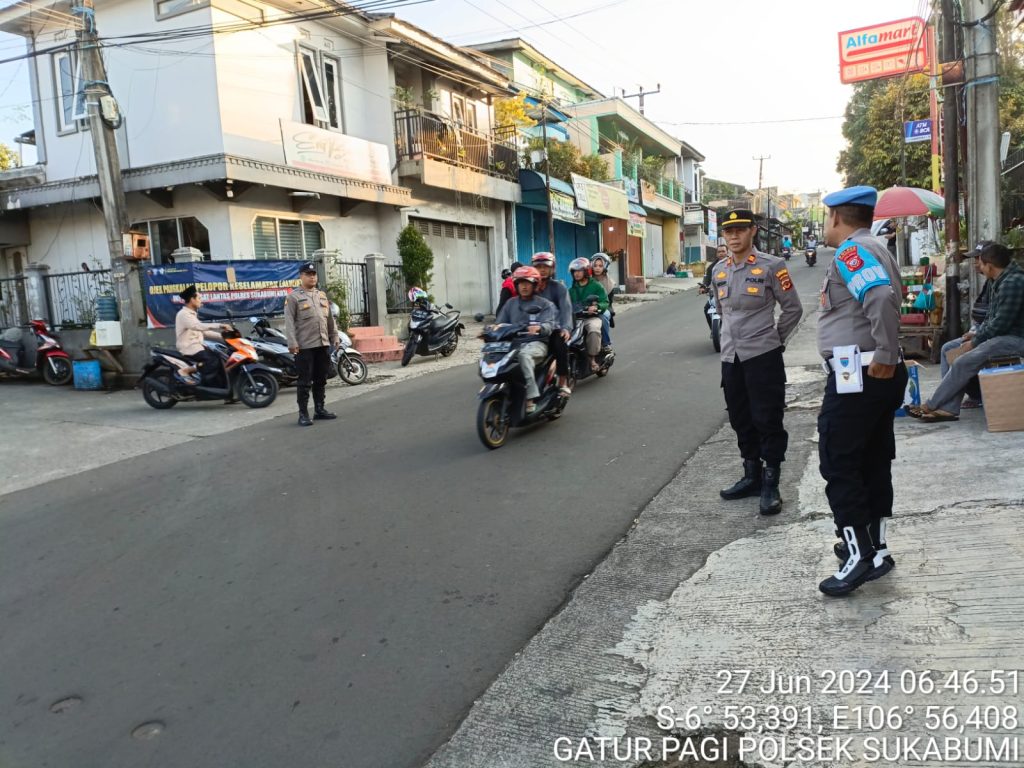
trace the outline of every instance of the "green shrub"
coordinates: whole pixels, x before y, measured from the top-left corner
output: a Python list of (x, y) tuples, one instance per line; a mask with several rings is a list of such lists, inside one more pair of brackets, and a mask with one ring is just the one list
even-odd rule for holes
[(347, 284), (344, 280), (339, 278), (328, 282), (325, 287), (324, 290), (331, 301), (339, 307), (339, 314), (337, 318), (338, 327), (343, 331), (347, 332), (350, 326), (351, 319), (347, 304), (347, 298), (348, 288)]
[(413, 224), (409, 224), (401, 232), (397, 240), (397, 244), (402, 264), (402, 272), (407, 284), (411, 288), (415, 286), (429, 292), (429, 287), (432, 280), (432, 271), (434, 260), (432, 251), (420, 232)]

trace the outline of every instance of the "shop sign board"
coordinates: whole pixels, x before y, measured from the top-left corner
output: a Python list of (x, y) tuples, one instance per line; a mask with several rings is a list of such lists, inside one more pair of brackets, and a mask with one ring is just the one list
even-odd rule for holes
[(611, 218), (629, 220), (629, 202), (625, 191), (587, 178), (573, 173), (571, 179), (578, 207)]
[(924, 71), (930, 67), (930, 54), (929, 37), (925, 20), (919, 17), (911, 17), (881, 24), (840, 32), (838, 36), (840, 71), (841, 82), (845, 84)]

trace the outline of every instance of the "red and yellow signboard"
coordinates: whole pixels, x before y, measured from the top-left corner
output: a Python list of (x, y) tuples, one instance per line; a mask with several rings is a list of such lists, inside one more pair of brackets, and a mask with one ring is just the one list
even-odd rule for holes
[(929, 70), (931, 49), (924, 19), (916, 16), (882, 24), (841, 32), (838, 37), (841, 82), (850, 83)]

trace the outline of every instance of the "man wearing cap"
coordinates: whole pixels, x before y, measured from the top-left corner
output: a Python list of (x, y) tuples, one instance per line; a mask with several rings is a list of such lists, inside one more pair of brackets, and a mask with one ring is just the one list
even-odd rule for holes
[(307, 262), (300, 266), (300, 287), (291, 291), (284, 301), (285, 331), (290, 352), (294, 355), (298, 372), (297, 393), (299, 412), (298, 425), (310, 427), (313, 423), (308, 414), (309, 395), (312, 390), (315, 409), (314, 418), (318, 420), (336, 419), (336, 415), (325, 409), (325, 391), (330, 362), (330, 348), (340, 342), (328, 296), (317, 288), (318, 275), (315, 263)]
[(825, 242), (836, 249), (821, 287), (817, 343), (828, 377), (818, 424), (820, 469), (840, 542), (833, 549), (843, 566), (818, 586), (828, 596), (841, 596), (889, 572), (895, 564), (887, 548), (886, 527), (892, 514), (893, 494), (891, 463), (895, 456), (894, 413), (903, 401), (908, 376), (898, 344), (901, 299), (899, 268), (883, 240), (870, 234), (877, 194), (873, 187), (857, 186), (828, 195), (822, 200), (829, 209), (825, 227)]
[(230, 325), (215, 323), (203, 323), (198, 318), (198, 311), (202, 302), (195, 285), (190, 285), (178, 294), (184, 305), (175, 318), (176, 346), (177, 351), (196, 365), (182, 369), (181, 374), (190, 374), (198, 371), (202, 383), (212, 386), (221, 381), (221, 360), (216, 353), (205, 348), (203, 342), (204, 338), (221, 340), (220, 330), (232, 330)]
[[(721, 339), (722, 385), (731, 424), (736, 434), (744, 466), (744, 477), (719, 494), (728, 500), (760, 495), (759, 513), (769, 515), (780, 513), (782, 502), (778, 488), (788, 440), (783, 424), (785, 404), (785, 378), (783, 346), (802, 316), (802, 306), (783, 259), (756, 251), (753, 244), (756, 228), (754, 214), (745, 208), (728, 212), (719, 226), (729, 254), (712, 267), (711, 290), (722, 320)], [(782, 308), (777, 323), (774, 311), (776, 303)]]

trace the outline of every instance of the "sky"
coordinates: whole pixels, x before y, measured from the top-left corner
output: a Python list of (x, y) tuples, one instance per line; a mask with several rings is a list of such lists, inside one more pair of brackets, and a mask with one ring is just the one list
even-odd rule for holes
[[(521, 36), (560, 65), (606, 95), (661, 88), (661, 92), (646, 98), (646, 116), (703, 154), (706, 175), (752, 188), (758, 187), (759, 157), (763, 155), (763, 184), (789, 192), (829, 191), (843, 186), (835, 161), (845, 144), (841, 131), (843, 113), (852, 89), (839, 82), (837, 34), (842, 31), (922, 14), (926, 0), (784, 0), (772, 3), (755, 0), (673, 0), (495, 0), (433, 0), (401, 9), (397, 15), (457, 45)], [(0, 141), (11, 145), (13, 137), (32, 127), (26, 62), (0, 64)], [(19, 39), (0, 34), (0, 60), (18, 54)]]

